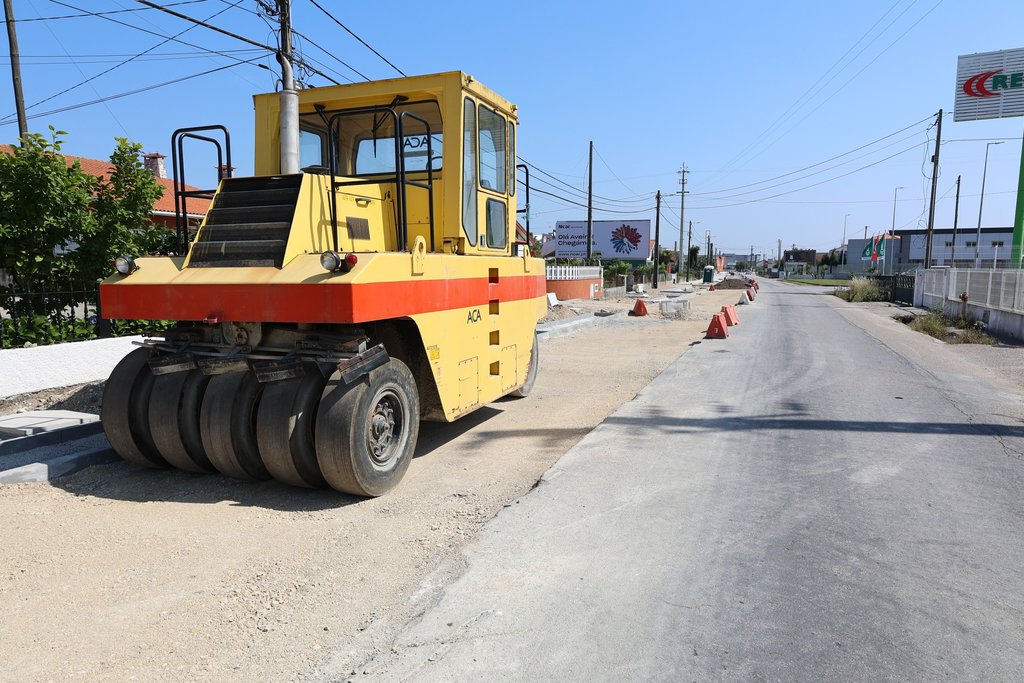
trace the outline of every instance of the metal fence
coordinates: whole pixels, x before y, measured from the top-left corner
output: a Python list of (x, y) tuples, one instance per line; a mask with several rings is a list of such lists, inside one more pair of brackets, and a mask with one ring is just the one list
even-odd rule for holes
[(548, 280), (565, 280), (598, 279), (603, 277), (603, 268), (599, 266), (547, 266), (546, 275)]
[(109, 322), (102, 319), (99, 313), (98, 285), (94, 283), (65, 289), (43, 289), (18, 292), (10, 288), (0, 290), (0, 348), (8, 348), (27, 344), (47, 344), (110, 336)]
[(944, 301), (960, 301), (961, 294), (966, 292), (968, 303), (993, 309), (1019, 313), (1024, 313), (1024, 271), (1016, 270), (939, 269), (929, 269), (918, 273), (922, 280), (922, 304), (930, 308), (941, 308)]

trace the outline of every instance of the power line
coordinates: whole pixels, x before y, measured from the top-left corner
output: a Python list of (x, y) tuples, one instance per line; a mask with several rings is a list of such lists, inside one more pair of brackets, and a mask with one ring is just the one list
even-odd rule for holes
[[(134, 0), (139, 3), (157, 9), (174, 16), (235, 39), (276, 54), (278, 49), (258, 42), (232, 32), (207, 23), (186, 15), (155, 4), (149, 0)], [(341, 84), (326, 74), (308, 64), (300, 59), (294, 60), (302, 66), (336, 84)]]
[[(31, 115), (29, 119), (39, 118), (105, 102), (152, 90), (169, 85), (189, 80), (244, 64), (255, 63), (255, 59), (222, 66), (198, 73), (143, 87), (94, 100)], [(8, 117), (0, 121), (0, 125), (7, 125), (14, 123), (15, 119)]]
[(790, 190), (765, 197), (752, 199), (723, 205), (711, 205), (699, 207), (694, 207), (701, 209), (715, 209), (733, 207), (762, 201), (798, 192), (818, 186), (853, 174), (880, 164), (922, 146), (920, 144), (916, 144), (887, 157), (850, 171), (803, 187)]
[(370, 81), (371, 79), (320, 45), (305, 35), (293, 29), (292, 33), (298, 36), (323, 52), (345, 67), (365, 80)]
[[(542, 169), (521, 157), (517, 155), (517, 159), (539, 173), (550, 178), (559, 184), (569, 189), (586, 196), (586, 192), (560, 179), (551, 173)], [(653, 198), (654, 192), (643, 195), (639, 195), (635, 198), (620, 198), (622, 199), (604, 197), (600, 195), (594, 194), (593, 197), (606, 202), (617, 204), (648, 202)]]
[(273, 53), (278, 52), (277, 48), (266, 45), (218, 27), (212, 25), (205, 22), (156, 4), (147, 0), (135, 0), (136, 2), (161, 11), (176, 17), (187, 21), (246, 43), (269, 51)]
[[(173, 42), (197, 49), (204, 53), (215, 54), (233, 60), (238, 64), (252, 64), (265, 69), (269, 69), (265, 65), (259, 64), (254, 64), (254, 60), (243, 60), (227, 52), (206, 48), (202, 46), (179, 39), (172, 39)], [(99, 13), (88, 12), (88, 16), (94, 16), (128, 28), (155, 36), (161, 38), (168, 38), (167, 35), (139, 26), (134, 25)], [(73, 6), (59, 0), (50, 0), (50, 2), (73, 9), (87, 12), (86, 10)], [(265, 50), (269, 50), (273, 52), (274, 50), (265, 46), (261, 46)]]
[[(136, 8), (113, 10), (94, 13), (84, 11), (80, 14), (30, 18), (20, 19), (15, 19), (15, 23), (24, 23), (44, 21), (49, 21), (88, 17), (97, 16), (102, 16), (125, 13), (148, 11), (153, 8), (143, 7), (141, 8)], [(194, 4), (201, 2), (205, 2), (205, 0), (182, 0), (178, 2), (167, 3), (167, 7)]]
[(313, 5), (330, 18), (338, 25), (395, 70), (404, 77), (408, 75), (400, 69), (346, 26), (329, 12), (325, 9), (315, 0), (309, 0)]
[[(554, 193), (545, 191), (538, 188), (531, 187), (531, 193), (537, 193), (552, 197), (565, 203), (576, 206), (586, 208), (586, 204), (574, 201), (570, 199)], [(602, 209), (594, 206), (596, 212), (607, 213), (635, 215), (641, 213), (653, 210), (653, 205), (645, 208), (640, 208), (633, 210), (622, 210)], [(524, 180), (519, 183), (525, 186)]]
[[(132, 57), (131, 53), (114, 53), (110, 54), (65, 54), (61, 55), (47, 54), (19, 55), (23, 65), (27, 62), (40, 66), (60, 66), (70, 64), (93, 64), (112, 63), (127, 57)], [(135, 61), (142, 62), (165, 61), (183, 61), (191, 59), (208, 58), (206, 54), (193, 51), (188, 52), (166, 52), (142, 55), (136, 55)], [(226, 51), (235, 54), (250, 54), (264, 51), (254, 48)], [(0, 56), (0, 65), (9, 63), (9, 58)]]
[(810, 178), (847, 165), (855, 161), (869, 157), (883, 150), (890, 148), (917, 136), (920, 132), (916, 132), (900, 138), (890, 143), (879, 148), (852, 158), (846, 161), (823, 168), (820, 170), (790, 179), (782, 182), (728, 195), (710, 196), (704, 196), (701, 198), (711, 201), (719, 201), (754, 194), (793, 183)]
[[(166, 38), (150, 48), (128, 58), (115, 65), (96, 74), (76, 84), (38, 101), (33, 104), (28, 106), (27, 109), (32, 109), (39, 105), (49, 101), (78, 88), (99, 78), (133, 61), (139, 57), (143, 56), (162, 46), (189, 31), (195, 27), (189, 27), (171, 37)], [(225, 12), (231, 7), (220, 10), (206, 20), (207, 21)], [(236, 0), (235, 5), (238, 4), (244, 0)]]
[(933, 118), (934, 115), (930, 115), (914, 123), (870, 142), (824, 160), (784, 174), (759, 181), (738, 186), (703, 192), (691, 193), (692, 197), (705, 197), (764, 184), (776, 180), (788, 177), (820, 166), (870, 147), (913, 128)]

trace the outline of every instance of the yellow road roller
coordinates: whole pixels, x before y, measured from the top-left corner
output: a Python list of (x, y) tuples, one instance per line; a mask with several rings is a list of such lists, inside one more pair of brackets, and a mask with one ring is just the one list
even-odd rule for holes
[[(298, 173), (282, 173), (281, 136), (289, 134), (276, 93), (255, 96), (255, 176), (231, 177), (229, 132), (219, 125), (180, 129), (171, 138), (178, 216), (200, 195), (213, 201), (193, 238), (183, 220), (179, 222), (180, 255), (116, 259), (116, 273), (100, 285), (101, 309), (105, 318), (175, 321), (167, 330), (151, 334), (113, 369), (103, 393), (102, 422), (109, 442), (124, 459), (147, 467), (174, 467), (307, 487), (329, 487), (358, 496), (379, 496), (398, 484), (410, 465), (421, 420), (452, 421), (504, 395), (527, 396), (538, 372), (537, 322), (546, 311), (544, 263), (516, 245), (516, 107), (462, 71), (298, 91)], [(215, 191), (185, 190), (183, 151), (199, 144), (214, 144), (222, 173)]]

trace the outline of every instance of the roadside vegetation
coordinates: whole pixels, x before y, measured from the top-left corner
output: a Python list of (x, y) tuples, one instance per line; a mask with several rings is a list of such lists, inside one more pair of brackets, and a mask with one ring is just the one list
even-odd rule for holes
[[(149, 211), (163, 190), (140, 161), (141, 145), (119, 137), (110, 159), (112, 170), (108, 176), (98, 178), (84, 172), (77, 160), (70, 166), (60, 152), (66, 133), (50, 127), (50, 138), (31, 132), (7, 153), (0, 154), (0, 266), (6, 274), (6, 285), (0, 284), (0, 348), (92, 338), (97, 336), (96, 282), (112, 273), (111, 262), (118, 255), (135, 257), (146, 253), (165, 253), (175, 248), (175, 232), (152, 224)], [(111, 334), (129, 334), (154, 327), (149, 321), (112, 321)]]
[(998, 343), (996, 339), (984, 332), (984, 324), (979, 321), (968, 319), (951, 318), (940, 313), (934, 311), (925, 315), (919, 316), (897, 316), (896, 319), (907, 324), (910, 328), (945, 342), (953, 344), (977, 344), (994, 345)]
[(809, 278), (787, 278), (784, 282), (801, 285), (824, 286), (848, 286), (852, 282), (848, 279)]
[(842, 286), (836, 288), (835, 295), (844, 300), (850, 302), (860, 302), (883, 301), (887, 300), (886, 293), (874, 282), (865, 278), (855, 277), (848, 282), (844, 282)]

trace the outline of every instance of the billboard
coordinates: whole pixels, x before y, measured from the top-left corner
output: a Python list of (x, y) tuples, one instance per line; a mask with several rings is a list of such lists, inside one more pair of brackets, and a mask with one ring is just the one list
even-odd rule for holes
[(958, 61), (954, 113), (954, 121), (968, 121), (1019, 116), (1024, 116), (1024, 48), (959, 56)]
[[(635, 220), (593, 221), (593, 253), (606, 259), (613, 258), (633, 260), (645, 260), (650, 257), (651, 223), (650, 219)], [(587, 221), (558, 221), (556, 225), (556, 241), (555, 256), (559, 258), (587, 258)]]

